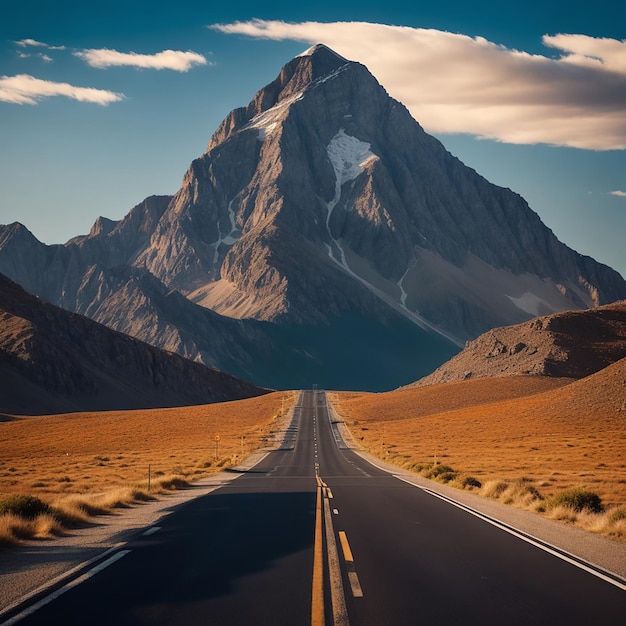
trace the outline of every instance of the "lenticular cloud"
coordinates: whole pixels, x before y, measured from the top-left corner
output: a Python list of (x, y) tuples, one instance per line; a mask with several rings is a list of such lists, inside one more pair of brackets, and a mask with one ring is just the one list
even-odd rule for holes
[(363, 62), (394, 97), (404, 103), (428, 131), (438, 133), (465, 133), (502, 142), (522, 144), (540, 143), (597, 150), (626, 149), (626, 42), (575, 35), (544, 36), (543, 44), (563, 52), (559, 59), (512, 49), (481, 38), (429, 29), (422, 29), (358, 22), (321, 23), (317, 22), (289, 23), (277, 21), (254, 20), (211, 26), (218, 31), (276, 40), (290, 39), (310, 43), (323, 42), (345, 57)]

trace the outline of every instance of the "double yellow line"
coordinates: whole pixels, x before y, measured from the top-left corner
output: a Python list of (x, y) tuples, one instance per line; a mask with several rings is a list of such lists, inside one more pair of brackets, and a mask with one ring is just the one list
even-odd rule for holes
[[(349, 622), (343, 586), (342, 577), (329, 500), (333, 498), (332, 492), (326, 483), (316, 473), (317, 488), (313, 572), (311, 626), (325, 626), (324, 587), (324, 556), (323, 543), (325, 537), (326, 545), (329, 583), (332, 609), (332, 626), (349, 626)], [(364, 597), (354, 567), (354, 561), (345, 531), (340, 531), (339, 536), (350, 584), (354, 597)]]
[(323, 572), (323, 548), (322, 507), (322, 492), (321, 479), (316, 475), (317, 482), (316, 513), (314, 548), (314, 562), (313, 566), (311, 626), (325, 626), (324, 601)]

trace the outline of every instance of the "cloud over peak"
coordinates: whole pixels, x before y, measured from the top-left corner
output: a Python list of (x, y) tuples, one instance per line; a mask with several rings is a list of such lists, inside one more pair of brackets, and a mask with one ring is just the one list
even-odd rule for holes
[(196, 65), (207, 65), (207, 60), (203, 55), (190, 51), (165, 50), (154, 54), (141, 54), (133, 52), (125, 53), (106, 48), (104, 49), (89, 49), (73, 52), (75, 56), (82, 59), (92, 67), (101, 69), (115, 66), (119, 67), (124, 66), (133, 67), (141, 69), (155, 69), (159, 70), (166, 69), (182, 72), (186, 72)]
[(443, 31), (360, 22), (292, 22), (253, 20), (210, 26), (222, 32), (266, 39), (302, 41), (311, 44), (323, 42), (341, 55), (364, 63), (392, 95), (406, 105), (417, 120), (432, 133), (462, 133), (508, 143), (527, 144), (540, 143), (596, 150), (626, 149), (626, 41), (561, 34), (542, 38), (544, 45), (563, 51), (563, 55), (557, 59), (507, 48), (481, 37), (473, 37)]

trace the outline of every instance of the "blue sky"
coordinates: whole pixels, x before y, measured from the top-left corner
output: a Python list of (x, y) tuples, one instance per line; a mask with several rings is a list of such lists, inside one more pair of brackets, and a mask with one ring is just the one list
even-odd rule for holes
[(626, 274), (626, 4), (613, 0), (506, 3), (494, 11), (493, 3), (444, 0), (436, 2), (377, 1), (240, 3), (117, 1), (102, 3), (0, 0), (3, 17), (0, 28), (0, 223), (23, 222), (42, 242), (60, 243), (88, 231), (99, 214), (118, 220), (149, 194), (174, 194), (190, 161), (204, 151), (213, 131), (231, 109), (247, 104), (256, 91), (274, 78), (282, 65), (313, 43), (323, 41), (350, 59), (363, 62), (393, 96), (403, 101), (426, 130), (437, 136), (451, 152), (491, 181), (520, 193), (562, 241)]

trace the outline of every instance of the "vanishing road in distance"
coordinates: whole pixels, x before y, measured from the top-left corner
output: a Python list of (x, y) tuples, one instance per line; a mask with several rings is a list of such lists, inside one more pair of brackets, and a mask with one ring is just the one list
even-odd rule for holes
[(91, 573), (41, 602), (42, 606), (18, 621), (23, 626), (61, 624), (117, 625), (306, 626), (338, 625), (369, 626), (545, 625), (622, 624), (626, 613), (626, 585), (618, 580), (608, 580), (544, 550), (423, 489), (413, 486), (371, 465), (345, 446), (330, 418), (324, 391), (302, 391), (283, 448), (268, 454), (259, 464), (210, 494), (191, 501), (120, 548)]

